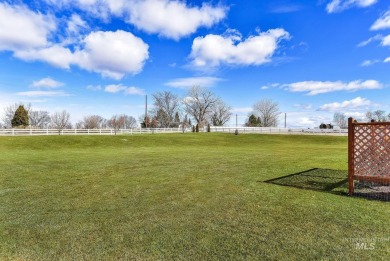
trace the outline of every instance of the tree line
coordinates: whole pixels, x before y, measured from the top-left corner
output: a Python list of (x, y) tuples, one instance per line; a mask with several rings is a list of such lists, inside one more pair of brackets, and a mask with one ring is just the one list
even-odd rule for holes
[[(208, 89), (195, 86), (188, 90), (186, 96), (182, 99), (177, 95), (169, 91), (157, 92), (152, 95), (153, 107), (147, 114), (140, 117), (141, 127), (164, 128), (180, 127), (185, 128), (190, 127), (197, 132), (200, 128), (214, 126), (222, 126), (229, 122), (232, 116), (231, 107), (213, 92)], [(279, 108), (277, 103), (271, 100), (264, 99), (257, 102), (253, 105), (253, 112), (249, 115), (245, 125), (250, 126), (270, 127), (277, 126), (277, 121), (279, 113)], [(251, 120), (255, 117), (255, 121)]]
[[(231, 119), (232, 113), (232, 108), (213, 92), (208, 89), (195, 86), (188, 90), (185, 98), (181, 98), (177, 95), (169, 91), (156, 92), (152, 94), (152, 108), (139, 118), (141, 128), (176, 128), (180, 127), (185, 128), (191, 127), (196, 130), (208, 126), (223, 126)], [(4, 113), (3, 122), (0, 127), (9, 128), (52, 128), (60, 130), (73, 128), (82, 129), (90, 129), (111, 128), (115, 130), (135, 128), (139, 126), (137, 120), (132, 116), (123, 114), (119, 115), (113, 115), (110, 119), (106, 119), (99, 115), (92, 115), (84, 116), (82, 120), (72, 125), (69, 112), (65, 110), (51, 114), (47, 111), (37, 111), (32, 109), (31, 104), (20, 104), (16, 103), (5, 108)], [(252, 127), (270, 127), (277, 126), (277, 119), (279, 114), (279, 108), (277, 103), (271, 100), (264, 99), (257, 102), (253, 105), (253, 112), (248, 115), (245, 125)]]
[[(382, 110), (376, 110), (374, 111), (367, 111), (365, 114), (365, 119), (356, 119), (359, 121), (365, 121), (363, 120), (374, 122), (385, 122), (390, 121), (390, 113), (386, 113), (386, 111)], [(333, 116), (333, 123), (343, 129), (347, 129), (348, 127), (348, 118), (346, 114), (338, 112), (335, 112)]]

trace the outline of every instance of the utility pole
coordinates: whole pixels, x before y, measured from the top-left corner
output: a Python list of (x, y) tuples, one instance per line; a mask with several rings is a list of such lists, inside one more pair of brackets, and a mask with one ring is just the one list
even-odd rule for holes
[(145, 120), (144, 118), (145, 124), (145, 128), (147, 128), (147, 94), (145, 97)]
[(236, 126), (235, 135), (238, 135), (238, 117), (236, 113)]
[(286, 128), (286, 122), (287, 114), (285, 112), (285, 121), (284, 128)]

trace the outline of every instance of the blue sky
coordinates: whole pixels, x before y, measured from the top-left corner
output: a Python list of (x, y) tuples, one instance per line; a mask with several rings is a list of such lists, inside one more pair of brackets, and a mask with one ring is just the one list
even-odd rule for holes
[(280, 111), (287, 114), (287, 126), (292, 127), (314, 127), (323, 122), (331, 122), (334, 112), (341, 112), (361, 119), (368, 110), (390, 110), (388, 103), (390, 78), (390, 2), (385, 0), (275, 0), (271, 1), (259, 0), (184, 1), (162, 0), (36, 0), (32, 1), (0, 1), (0, 113), (7, 106), (16, 102), (31, 103), (34, 110), (60, 111), (64, 109), (70, 112), (72, 121), (76, 122), (86, 115), (97, 114), (108, 118), (114, 114), (126, 113), (137, 118), (143, 113), (145, 96), (158, 91), (169, 90), (184, 98), (188, 87), (195, 85), (209, 88), (233, 108), (232, 112), (239, 115), (239, 121), (243, 122), (255, 102), (261, 99), (271, 99), (279, 103)]

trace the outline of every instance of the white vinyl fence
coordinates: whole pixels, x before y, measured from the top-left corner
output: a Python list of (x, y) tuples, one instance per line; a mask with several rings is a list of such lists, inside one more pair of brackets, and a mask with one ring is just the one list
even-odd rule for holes
[(211, 132), (224, 132), (233, 133), (237, 130), (239, 134), (248, 134), (252, 133), (263, 134), (302, 134), (323, 135), (333, 135), (348, 136), (348, 129), (315, 129), (293, 128), (288, 128), (266, 127), (211, 127)]
[[(121, 129), (116, 131), (113, 129), (65, 129), (61, 130), (53, 129), (0, 129), (0, 136), (15, 136), (38, 135), (113, 135), (117, 134), (119, 135), (128, 134), (126, 135), (141, 134), (166, 133), (179, 133), (183, 132), (182, 128), (155, 128), (151, 129), (135, 128), (133, 129)], [(233, 133), (237, 130), (239, 134), (248, 134), (252, 133), (263, 134), (300, 134), (323, 135), (333, 135), (348, 136), (348, 129), (318, 129), (280, 128), (258, 127), (211, 127), (211, 132)], [(186, 128), (184, 132), (191, 132), (192, 128)], [(201, 129), (201, 132), (207, 132), (207, 127)]]

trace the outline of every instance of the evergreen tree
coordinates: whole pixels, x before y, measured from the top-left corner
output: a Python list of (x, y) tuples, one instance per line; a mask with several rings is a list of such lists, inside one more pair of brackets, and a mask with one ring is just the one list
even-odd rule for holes
[(25, 109), (23, 105), (20, 105), (17, 110), (16, 110), (13, 118), (11, 121), (12, 126), (13, 128), (18, 127), (25, 127), (29, 126), (29, 120), (28, 113)]
[(192, 126), (192, 132), (196, 133), (195, 132), (196, 130), (195, 126)]
[(261, 121), (259, 117), (257, 117), (253, 114), (251, 114), (248, 119), (248, 120), (245, 124), (245, 126), (250, 127), (260, 127), (261, 125)]
[(179, 114), (180, 113), (176, 112), (174, 121), (176, 126), (178, 126), (179, 125), (181, 121), (180, 120)]
[(207, 132), (211, 132), (211, 128), (209, 123), (207, 126)]
[(197, 124), (195, 128), (195, 129), (198, 134), (199, 130), (199, 124)]
[(145, 117), (143, 122), (141, 122), (141, 128), (150, 128), (151, 126), (151, 122), (149, 116), (148, 116), (146, 117)]

